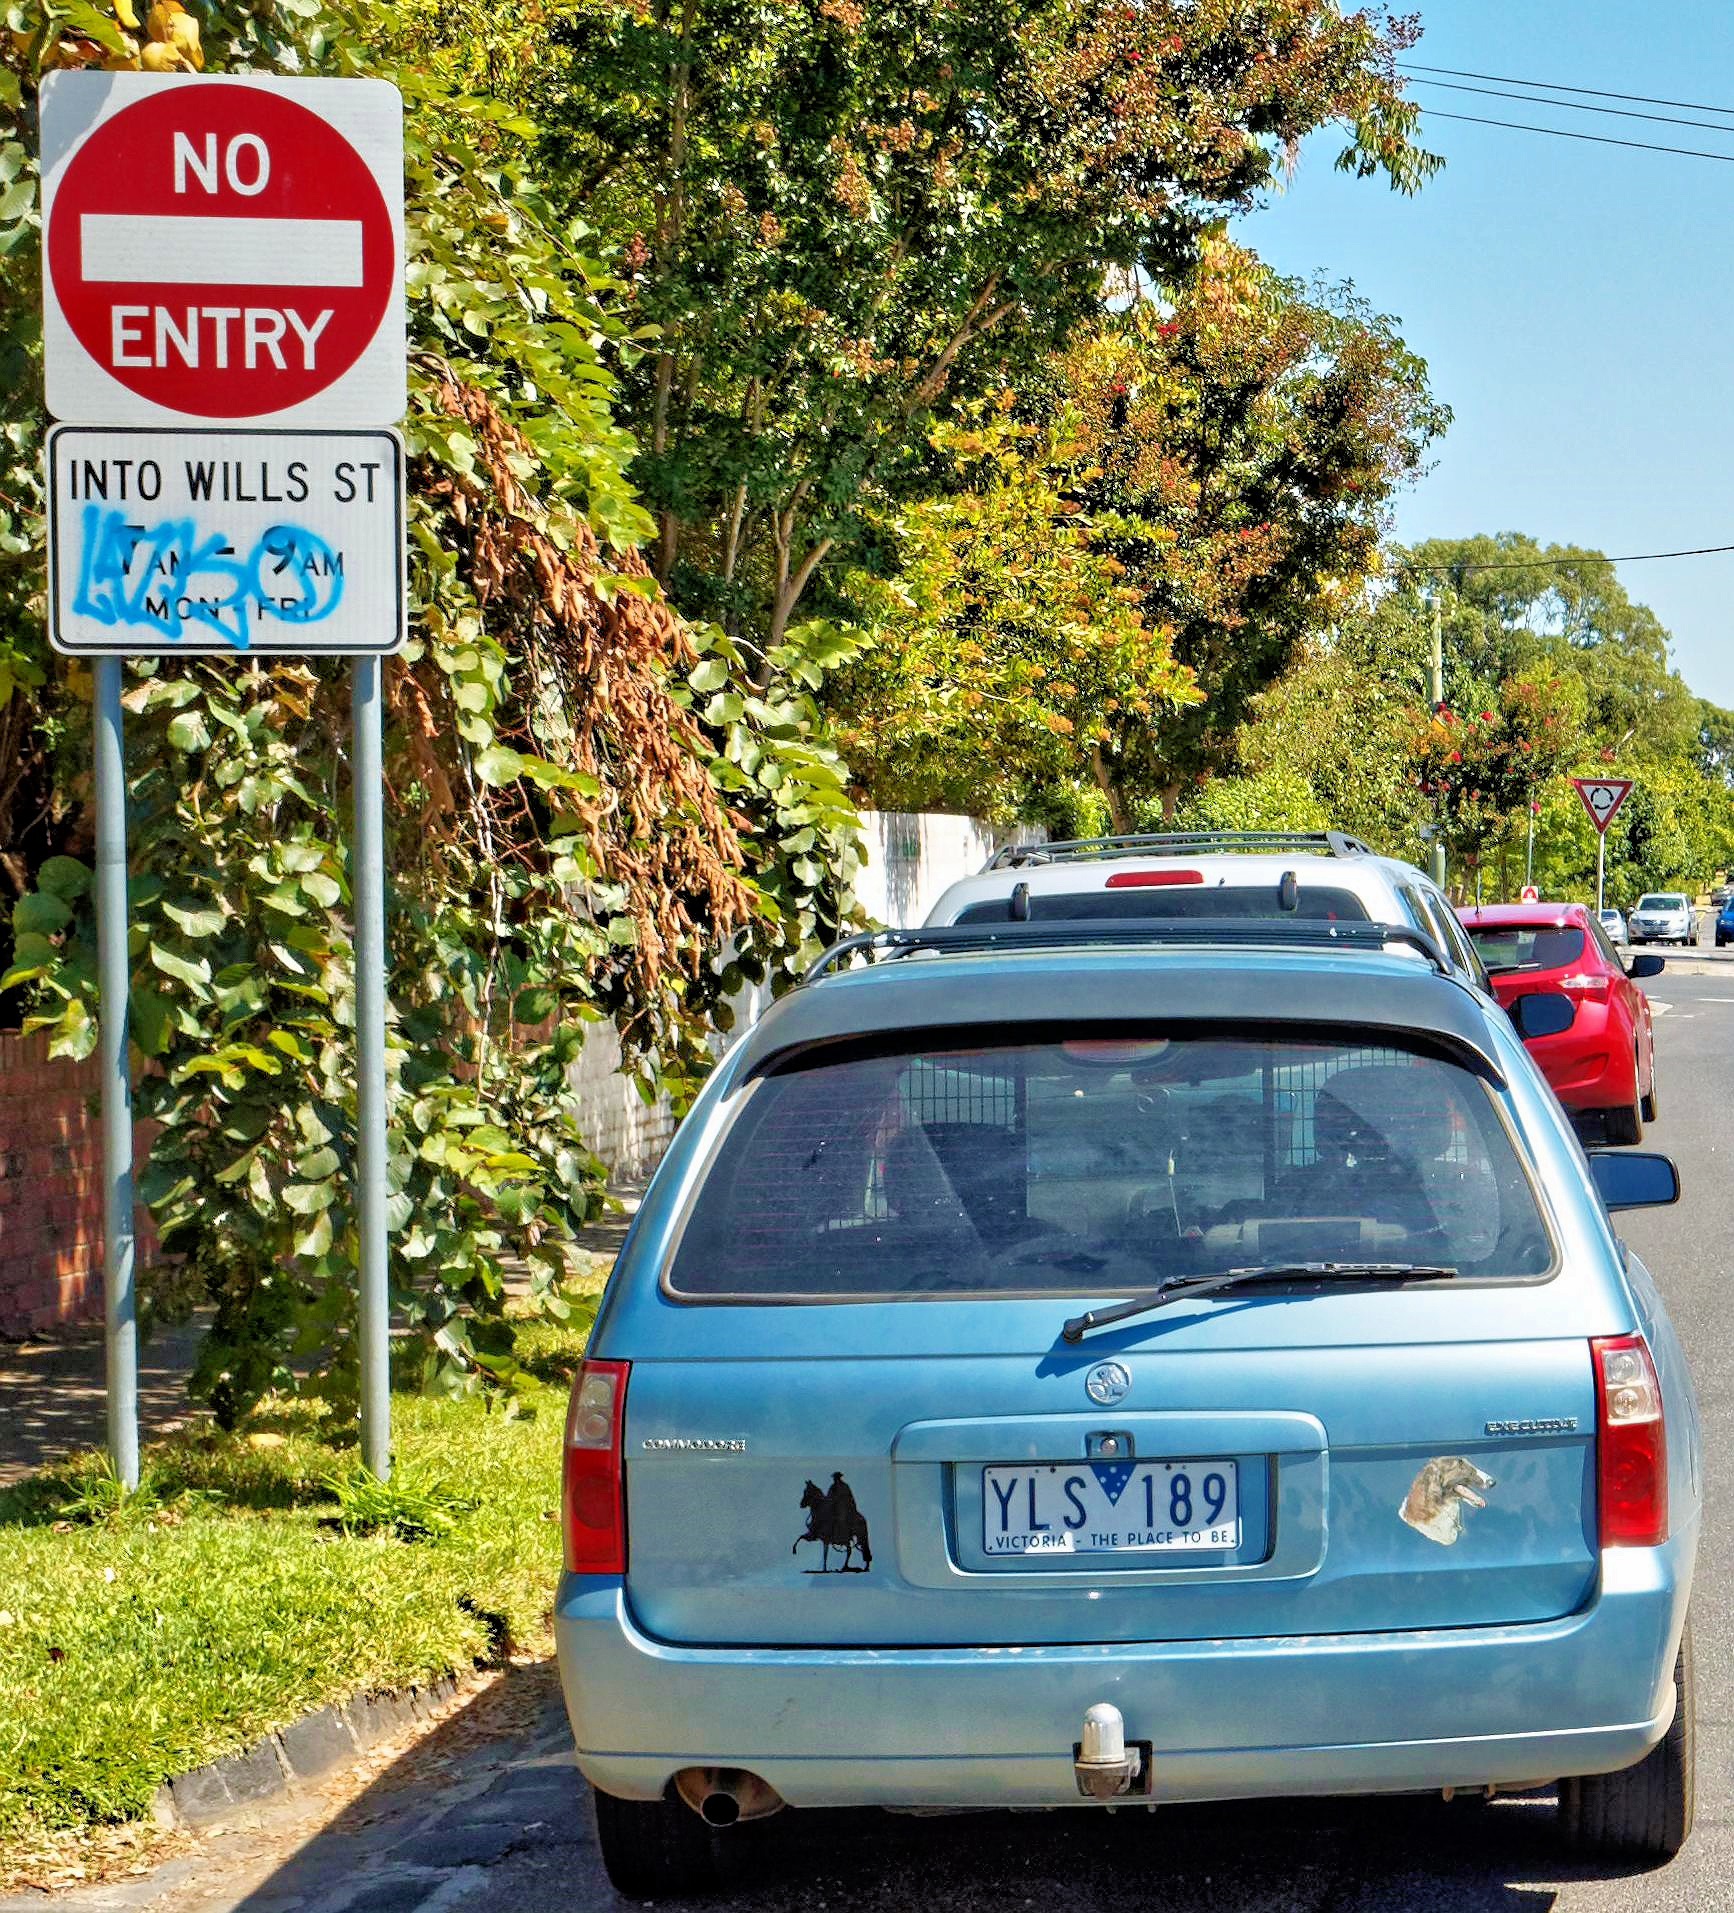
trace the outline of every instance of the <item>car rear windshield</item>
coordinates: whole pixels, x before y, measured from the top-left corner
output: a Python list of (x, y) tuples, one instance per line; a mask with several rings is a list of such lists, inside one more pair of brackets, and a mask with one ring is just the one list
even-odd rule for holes
[(1583, 959), (1586, 942), (1584, 931), (1572, 926), (1501, 925), (1470, 928), (1488, 971), (1547, 971), (1567, 968)]
[(1329, 1259), (1445, 1263), (1469, 1278), (1532, 1279), (1552, 1268), (1551, 1246), (1532, 1189), (1485, 1083), (1466, 1068), (1431, 1055), (1338, 1043), (1141, 1035), (1102, 1039), (951, 1045), (894, 1053), (816, 1053), (756, 1082), (711, 1162), (672, 1259), (668, 1288), (689, 1297), (882, 1298), (935, 1293), (1111, 1293), (1175, 1275)]
[[(1277, 885), (1136, 884), (1120, 888), (1061, 893), (1031, 893), (1028, 898), (1028, 920), (1086, 920), (1227, 918), (1261, 920), (1287, 916), (1338, 921), (1367, 921), (1367, 911), (1358, 897), (1345, 889), (1299, 885), (1296, 910), (1287, 913), (1280, 907)], [(1009, 890), (1006, 898), (971, 904), (955, 920), (963, 924), (1009, 921), (1012, 917), (1012, 898)]]

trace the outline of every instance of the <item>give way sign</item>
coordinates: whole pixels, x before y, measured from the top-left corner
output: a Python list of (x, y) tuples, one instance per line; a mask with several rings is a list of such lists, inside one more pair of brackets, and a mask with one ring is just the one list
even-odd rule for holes
[(45, 343), (48, 410), (61, 421), (98, 424), (388, 425), (402, 416), (405, 398), (402, 274), (402, 110), (397, 89), (379, 81), (56, 71), (42, 85)]
[(1599, 834), (1604, 834), (1633, 786), (1632, 780), (1574, 778), (1570, 780), (1576, 789)]

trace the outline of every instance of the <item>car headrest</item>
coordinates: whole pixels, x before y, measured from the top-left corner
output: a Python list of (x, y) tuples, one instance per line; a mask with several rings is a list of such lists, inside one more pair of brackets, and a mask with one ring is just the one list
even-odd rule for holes
[(1322, 1154), (1352, 1153), (1362, 1157), (1385, 1155), (1416, 1163), (1438, 1159), (1450, 1149), (1455, 1111), (1448, 1087), (1438, 1072), (1414, 1064), (1356, 1066), (1336, 1072), (1320, 1089), (1315, 1108), (1315, 1135)]

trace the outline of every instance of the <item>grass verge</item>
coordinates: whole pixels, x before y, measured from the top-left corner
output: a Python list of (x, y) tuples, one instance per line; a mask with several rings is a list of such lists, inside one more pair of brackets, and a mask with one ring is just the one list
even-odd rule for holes
[(375, 1689), (419, 1682), (545, 1646), (559, 1557), (559, 1447), (567, 1380), (582, 1351), (582, 1333), (525, 1324), (520, 1341), (534, 1376), (522, 1415), (508, 1415), (479, 1401), (395, 1396), (393, 1497), (367, 1492), (357, 1473), (352, 1426), (336, 1424), (317, 1402), (280, 1402), (235, 1434), (200, 1428), (149, 1445), (138, 1494), (119, 1496), (99, 1457), (87, 1455), (0, 1492), (0, 1886), (33, 1856), (91, 1828), (144, 1818), (162, 1782), (243, 1747), (321, 1705)]

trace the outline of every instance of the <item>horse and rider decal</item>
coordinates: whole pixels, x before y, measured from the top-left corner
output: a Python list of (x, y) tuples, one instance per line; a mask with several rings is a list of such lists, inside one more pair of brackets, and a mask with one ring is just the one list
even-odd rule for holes
[[(807, 1573), (870, 1572), (872, 1559), (867, 1522), (858, 1509), (853, 1493), (840, 1471), (833, 1473), (829, 1489), (823, 1490), (811, 1479), (806, 1481), (799, 1505), (807, 1517), (806, 1531), (797, 1538), (790, 1552), (793, 1556), (804, 1542), (817, 1542), (821, 1548), (821, 1567), (802, 1570)], [(831, 1569), (828, 1558), (834, 1549), (842, 1551), (842, 1563), (839, 1569)], [(852, 1565), (852, 1556), (859, 1551), (860, 1566)]]

